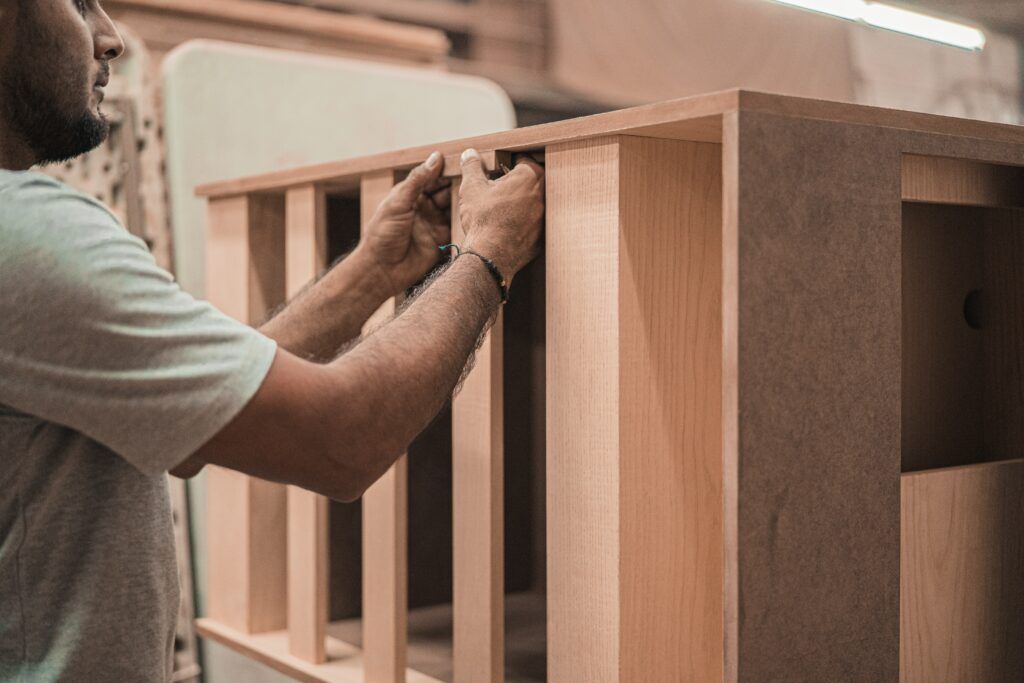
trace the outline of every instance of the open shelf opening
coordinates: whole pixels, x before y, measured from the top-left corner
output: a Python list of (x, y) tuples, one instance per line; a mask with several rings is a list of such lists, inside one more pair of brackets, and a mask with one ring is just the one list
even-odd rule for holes
[(1024, 209), (915, 202), (903, 202), (902, 292), (903, 362), (902, 389), (902, 471), (907, 472), (1024, 457), (1024, 232)]

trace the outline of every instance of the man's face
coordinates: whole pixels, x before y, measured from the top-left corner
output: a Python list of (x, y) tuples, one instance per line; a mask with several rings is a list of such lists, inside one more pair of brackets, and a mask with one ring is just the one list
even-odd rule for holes
[(109, 124), (100, 110), (103, 94), (101, 88), (109, 79), (109, 61), (123, 53), (123, 44), (113, 25), (96, 0), (6, 0), (3, 21), (5, 34), (12, 36), (6, 48), (0, 48), (0, 110), (9, 133), (20, 138), (33, 152), (36, 163), (51, 163), (73, 158), (98, 146), (109, 134)]

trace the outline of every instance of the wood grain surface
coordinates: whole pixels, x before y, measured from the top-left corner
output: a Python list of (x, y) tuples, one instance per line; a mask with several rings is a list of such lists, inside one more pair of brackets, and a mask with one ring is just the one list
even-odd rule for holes
[[(328, 618), (328, 501), (324, 496), (290, 485), (287, 491), (288, 623), (290, 654), (317, 665), (325, 661), (326, 626)], [(293, 298), (327, 267), (326, 205), (323, 190), (314, 185), (292, 188), (286, 193), (285, 214), (286, 227), (284, 257), (288, 299)]]
[(549, 679), (566, 680), (714, 680), (722, 677), (721, 324), (721, 146), (625, 136), (548, 147), (547, 307), (548, 311), (548, 513)]
[[(285, 487), (222, 468), (211, 467), (208, 477), (208, 612), (210, 617), (244, 633), (256, 633), (284, 628), (286, 621), (286, 572), (284, 551), (286, 543)], [(211, 203), (207, 254), (208, 296), (211, 303), (242, 322), (259, 322), (269, 309), (284, 300), (284, 281), (280, 245), (283, 241), (283, 204), (276, 199), (240, 197)]]
[[(392, 466), (363, 496), (362, 536), (363, 548), (363, 631), (364, 657), (367, 681), (405, 681), (407, 649), (407, 608), (408, 564), (407, 545), (408, 523), (408, 473), (407, 456), (403, 455)], [(365, 175), (361, 182), (360, 202), (361, 224), (364, 231), (376, 210), (395, 184), (395, 173), (389, 170)], [(397, 302), (392, 299), (386, 302), (365, 325), (364, 334), (392, 318)]]
[(1024, 168), (1005, 165), (986, 164), (972, 160), (907, 154), (902, 157), (902, 196), (904, 201), (992, 207), (1024, 207)]
[[(504, 468), (503, 336), (501, 312), (476, 353), (473, 367), (452, 403), (453, 586), (453, 660), (455, 682), (504, 681)], [(459, 220), (460, 180), (452, 187), (452, 242), (461, 243), (466, 235)]]
[(902, 475), (901, 527), (903, 540), (901, 556), (901, 597), (900, 680), (908, 683), (1002, 681), (1024, 681), (1024, 586), (1024, 536), (1024, 460), (1010, 461), (913, 473)]

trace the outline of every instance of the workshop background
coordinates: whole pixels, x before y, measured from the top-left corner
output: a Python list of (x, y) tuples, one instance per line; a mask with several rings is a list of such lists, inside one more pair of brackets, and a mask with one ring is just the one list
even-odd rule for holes
[[(107, 0), (102, 4), (122, 28), (129, 51), (116, 65), (106, 107), (115, 129), (106, 146), (73, 162), (45, 169), (111, 204), (130, 230), (148, 241), (159, 262), (195, 295), (203, 296), (203, 205), (191, 191), (200, 182), (533, 124), (736, 87), (1010, 123), (1024, 123), (1020, 40), (1024, 39), (1024, 3), (1019, 0), (906, 0), (894, 4), (970, 24), (984, 31), (984, 49), (964, 49), (766, 0), (227, 0)], [(176, 680), (277, 682), (286, 678), (214, 643), (198, 643), (190, 621), (205, 608), (205, 487), (202, 476), (188, 484), (173, 480), (183, 594)], [(441, 483), (436, 491), (419, 493), (450, 514), (450, 490)], [(335, 539), (357, 527), (357, 520), (331, 528)], [(450, 530), (428, 541), (450, 547)]]

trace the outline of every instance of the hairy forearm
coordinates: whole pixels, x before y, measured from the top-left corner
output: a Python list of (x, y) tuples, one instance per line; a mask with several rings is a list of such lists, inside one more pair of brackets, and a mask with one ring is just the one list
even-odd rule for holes
[(359, 335), (366, 320), (390, 295), (386, 280), (375, 265), (358, 250), (341, 261), (323, 276), (301, 292), (260, 328), (261, 332), (276, 341), (280, 347), (302, 358), (319, 362), (325, 362), (334, 358), (340, 348)]
[[(367, 485), (384, 473), (417, 434), (427, 426), (451, 396), (486, 329), (494, 318), (499, 304), (498, 289), (481, 262), (474, 258), (459, 258), (416, 296), (396, 318), (369, 336), (330, 366), (339, 387), (360, 386), (358, 399), (361, 422), (366, 432), (361, 438), (347, 435), (349, 442), (364, 443), (369, 447), (353, 449), (357, 470), (363, 473)], [(337, 410), (353, 411), (352, 394), (346, 393), (337, 398), (348, 403)]]

